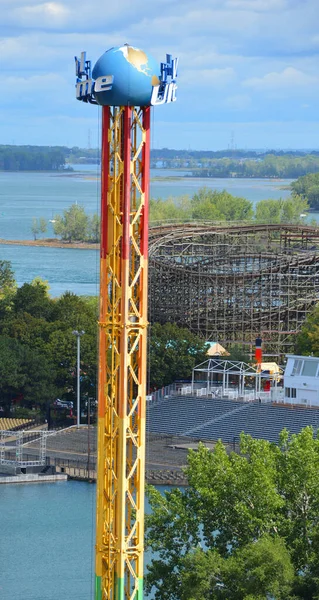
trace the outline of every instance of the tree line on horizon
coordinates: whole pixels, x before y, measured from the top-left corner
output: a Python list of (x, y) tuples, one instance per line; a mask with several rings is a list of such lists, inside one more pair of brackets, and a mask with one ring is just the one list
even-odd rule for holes
[(58, 147), (18, 146), (0, 145), (0, 171), (57, 171), (63, 169), (65, 166), (65, 154), (62, 147)]
[[(199, 177), (270, 177), (295, 178), (313, 172), (319, 172), (319, 151), (314, 150), (307, 152), (295, 150), (291, 151), (275, 150), (267, 151), (232, 149), (215, 151), (177, 150), (165, 148), (151, 150), (151, 166), (172, 169), (187, 169), (192, 176)], [(60, 170), (73, 163), (86, 163), (98, 164), (100, 160), (100, 149), (58, 146), (10, 145), (0, 145), (0, 171), (43, 171)]]
[(263, 158), (245, 159), (223, 158), (218, 160), (212, 159), (199, 159), (200, 168), (196, 168), (193, 160), (190, 164), (191, 176), (205, 178), (203, 177), (211, 178), (215, 177), (226, 178), (232, 177), (239, 178), (265, 178), (294, 179), (312, 173), (318, 173), (319, 169), (319, 154), (298, 156), (266, 154)]

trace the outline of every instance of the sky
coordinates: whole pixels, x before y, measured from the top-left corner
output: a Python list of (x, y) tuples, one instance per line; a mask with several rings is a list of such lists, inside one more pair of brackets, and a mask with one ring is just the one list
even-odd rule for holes
[(72, 0), (42, 2), (38, 0), (0, 0), (0, 59), (3, 91), (0, 100), (0, 144), (64, 145), (86, 147), (99, 145), (101, 108), (75, 101), (75, 86), (74, 56), (85, 50), (92, 64), (110, 47), (128, 43), (153, 55), (159, 62), (164, 60), (167, 52), (179, 57), (177, 103), (153, 108), (151, 144), (153, 148), (215, 150), (229, 147), (270, 149), (319, 148), (319, 125), (318, 118), (319, 96), (319, 0), (188, 0), (91, 0), (87, 2)]

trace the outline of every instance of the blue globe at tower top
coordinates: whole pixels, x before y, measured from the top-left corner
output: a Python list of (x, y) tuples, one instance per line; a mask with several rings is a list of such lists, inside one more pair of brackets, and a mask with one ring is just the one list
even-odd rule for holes
[[(98, 60), (93, 69), (92, 76), (96, 83), (95, 85), (94, 96), (98, 104), (105, 106), (149, 106), (151, 101), (152, 87), (160, 84), (160, 66), (154, 58), (140, 49), (127, 45), (119, 47), (114, 47), (105, 52)], [(113, 77), (113, 81), (108, 85), (102, 86), (98, 84), (99, 78), (109, 77)]]

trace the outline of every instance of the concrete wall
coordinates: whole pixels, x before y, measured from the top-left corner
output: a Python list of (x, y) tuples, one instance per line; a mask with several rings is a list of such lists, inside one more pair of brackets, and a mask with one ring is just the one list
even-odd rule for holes
[(21, 475), (13, 476), (6, 476), (0, 477), (0, 484), (19, 483), (44, 483), (60, 481), (67, 481), (67, 475), (65, 474), (46, 475), (40, 476), (42, 475), (32, 474), (25, 475)]
[(11, 475), (15, 475), (21, 473), (21, 471), (20, 467), (17, 467), (13, 465), (6, 465), (0, 464), (0, 473)]

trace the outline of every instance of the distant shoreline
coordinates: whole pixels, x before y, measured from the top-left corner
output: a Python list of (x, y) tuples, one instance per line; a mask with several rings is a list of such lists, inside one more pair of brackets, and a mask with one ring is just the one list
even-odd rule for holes
[(53, 239), (25, 240), (7, 240), (0, 237), (0, 245), (17, 245), (22, 246), (43, 247), (47, 247), (67, 249), (99, 250), (99, 243), (77, 242), (72, 242), (70, 243), (59, 240)]

